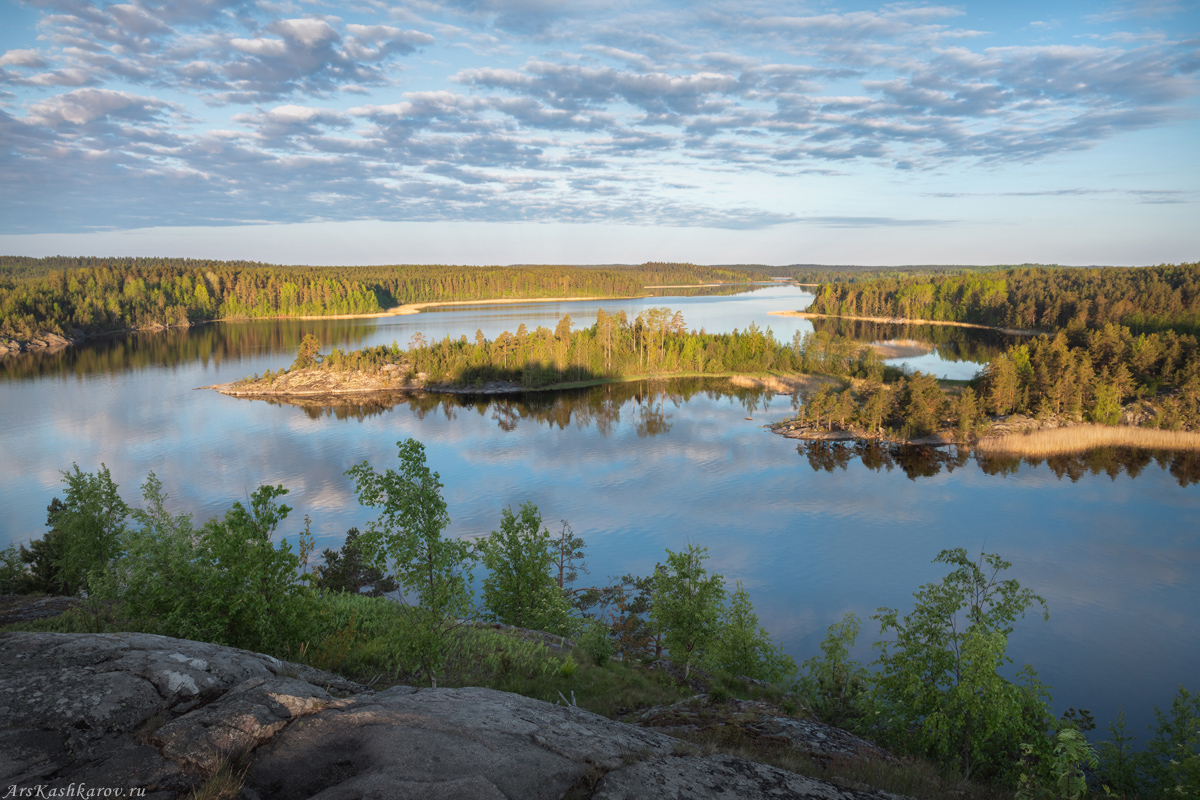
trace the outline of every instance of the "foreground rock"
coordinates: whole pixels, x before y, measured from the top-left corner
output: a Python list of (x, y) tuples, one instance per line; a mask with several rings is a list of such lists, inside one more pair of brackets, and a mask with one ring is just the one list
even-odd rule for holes
[(146, 790), (146, 798), (183, 797), (228, 763), (242, 779), (242, 798), (337, 798), (560, 798), (565, 795), (630, 800), (670, 798), (821, 798), (825, 800), (882, 800), (883, 793), (850, 790), (730, 756), (695, 757), (685, 743), (662, 733), (610, 720), (582, 710), (486, 689), (419, 689), (398, 686), (378, 694), (333, 675), (251, 652), (146, 634), (0, 633), (0, 784), (46, 793), (75, 787)]
[(783, 747), (803, 754), (816, 761), (826, 763), (833, 759), (871, 759), (885, 761), (897, 760), (890, 753), (871, 742), (839, 728), (812, 719), (799, 719), (787, 714), (778, 706), (770, 702), (741, 700), (732, 698), (715, 701), (712, 695), (705, 693), (671, 705), (651, 707), (636, 714), (632, 720), (637, 724), (686, 739), (705, 734), (717, 738), (723, 733), (736, 728), (735, 737), (741, 741), (750, 741), (765, 747)]

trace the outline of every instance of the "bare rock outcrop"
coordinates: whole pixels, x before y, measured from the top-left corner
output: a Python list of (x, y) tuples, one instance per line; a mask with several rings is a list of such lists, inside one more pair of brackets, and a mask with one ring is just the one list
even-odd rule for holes
[(696, 756), (689, 745), (661, 732), (610, 720), (584, 710), (483, 688), (423, 689), (401, 686), (377, 693), (328, 673), (242, 650), (146, 634), (0, 633), (0, 784), (46, 794), (74, 787), (145, 790), (147, 798), (185, 797), (229, 758), (235, 759), (245, 800), (472, 799), (590, 797), (629, 800), (672, 798), (808, 798), (812, 800), (886, 800), (890, 795), (847, 789), (732, 756)]
[(899, 796), (879, 791), (851, 789), (729, 755), (716, 754), (702, 757), (693, 756), (642, 762), (608, 774), (602, 778), (591, 797), (596, 800), (741, 800), (748, 798), (767, 800), (791, 800), (796, 797), (811, 800), (900, 800)]

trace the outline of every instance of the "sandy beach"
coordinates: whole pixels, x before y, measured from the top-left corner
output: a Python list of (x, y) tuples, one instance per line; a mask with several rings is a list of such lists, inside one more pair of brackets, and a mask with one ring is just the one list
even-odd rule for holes
[(635, 299), (642, 296), (612, 296), (598, 297), (576, 296), (574, 297), (537, 298), (504, 298), (494, 299), (442, 301), (404, 304), (381, 312), (337, 315), (320, 315), (289, 317), (281, 317), (305, 320), (320, 320), (378, 318), (416, 314), (427, 308), (453, 306), (496, 305), (510, 304), (588, 301), (601, 301)]

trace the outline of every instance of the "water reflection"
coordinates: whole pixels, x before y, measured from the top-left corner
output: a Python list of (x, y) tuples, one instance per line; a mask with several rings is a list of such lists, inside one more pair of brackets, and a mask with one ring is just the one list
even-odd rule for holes
[(672, 429), (672, 408), (677, 409), (697, 395), (711, 399), (728, 398), (740, 405), (748, 414), (769, 410), (774, 394), (761, 388), (734, 386), (724, 379), (686, 378), (669, 380), (645, 380), (606, 384), (582, 389), (502, 395), (378, 392), (345, 395), (257, 398), (236, 398), (242, 401), (300, 408), (312, 421), (327, 418), (363, 421), (404, 407), (419, 421), (433, 414), (454, 422), (461, 411), (491, 418), (503, 432), (514, 432), (523, 421), (562, 430), (571, 427), (582, 429), (594, 428), (604, 437), (612, 436), (620, 420), (622, 406), (631, 405), (629, 420), (640, 438), (664, 435)]
[(1085, 452), (1044, 457), (1028, 456), (980, 455), (965, 447), (935, 447), (866, 442), (813, 441), (800, 443), (797, 448), (814, 471), (831, 473), (838, 469), (845, 471), (856, 458), (871, 471), (891, 471), (899, 467), (910, 480), (937, 476), (944, 470), (950, 474), (974, 459), (984, 474), (995, 476), (1017, 475), (1022, 464), (1033, 467), (1044, 465), (1060, 480), (1068, 478), (1075, 483), (1087, 475), (1106, 475), (1114, 481), (1123, 473), (1135, 479), (1153, 462), (1166, 471), (1184, 488), (1200, 482), (1200, 453), (1193, 451), (1152, 450), (1118, 447), (1099, 448)]
[(75, 346), (52, 352), (28, 351), (0, 358), (0, 378), (18, 379), (45, 376), (72, 375), (82, 377), (181, 364), (219, 365), (263, 353), (294, 353), (305, 333), (313, 333), (325, 344), (342, 347), (358, 347), (376, 331), (373, 320), (352, 320), (264, 320), (251, 322), (202, 324), (183, 329), (100, 337)]
[(813, 318), (812, 322), (814, 330), (866, 342), (874, 342), (907, 339), (930, 344), (940, 360), (948, 362), (965, 362), (984, 364), (1003, 352), (1012, 344), (1025, 341), (1026, 337), (1011, 336), (992, 330), (933, 325), (908, 325), (870, 322), (832, 318)]

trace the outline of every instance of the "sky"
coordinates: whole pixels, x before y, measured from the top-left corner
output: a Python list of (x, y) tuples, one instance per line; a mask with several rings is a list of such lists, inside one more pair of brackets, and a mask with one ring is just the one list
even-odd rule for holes
[(317, 264), (448, 263), (638, 263), (649, 260), (777, 264), (1149, 264), (1200, 260), (1200, 2), (1185, 0), (1010, 0), (959, 4), (617, 0), (468, 0), (332, 3), (315, 0), (136, 0), (114, 3), (79, 0), (0, 0), (0, 254), (157, 255)]

